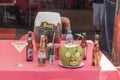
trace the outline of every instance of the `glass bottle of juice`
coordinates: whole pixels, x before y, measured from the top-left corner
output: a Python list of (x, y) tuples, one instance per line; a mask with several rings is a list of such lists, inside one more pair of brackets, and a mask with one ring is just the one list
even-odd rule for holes
[(33, 61), (33, 47), (32, 38), (28, 37), (28, 44), (26, 50), (26, 60), (29, 61)]
[(87, 58), (87, 45), (88, 47), (86, 40), (86, 33), (82, 33), (83, 37), (82, 35), (82, 39), (80, 45), (83, 49), (84, 50), (83, 53), (83, 60), (86, 60)]
[(38, 65), (41, 66), (45, 66), (46, 62), (46, 54), (45, 41), (45, 36), (43, 35), (41, 35), (40, 42), (40, 46), (38, 52)]
[(99, 41), (99, 35), (96, 34), (95, 37), (94, 45), (93, 49), (92, 58), (92, 66), (99, 66), (100, 60), (100, 54)]
[(98, 44), (96, 47), (97, 47), (95, 55), (95, 66), (99, 66), (100, 62), (100, 54), (99, 43)]
[(26, 60), (29, 61), (33, 61), (33, 49), (32, 36), (32, 31), (28, 31), (28, 38), (27, 43), (28, 43), (26, 47)]
[(92, 66), (95, 66), (95, 55), (97, 47), (96, 48), (97, 45), (94, 41), (94, 45), (92, 55)]

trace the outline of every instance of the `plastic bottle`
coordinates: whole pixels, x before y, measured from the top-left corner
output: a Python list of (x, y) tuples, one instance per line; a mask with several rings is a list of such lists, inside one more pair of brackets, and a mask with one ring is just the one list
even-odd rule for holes
[(72, 30), (68, 30), (67, 32), (66, 39), (66, 44), (73, 43), (73, 39)]
[(100, 54), (99, 41), (99, 35), (95, 35), (94, 48), (93, 47), (92, 60), (92, 66), (99, 66), (100, 62)]
[(45, 41), (45, 35), (41, 35), (40, 42), (40, 46), (38, 52), (38, 65), (41, 66), (45, 66), (46, 62), (46, 54)]

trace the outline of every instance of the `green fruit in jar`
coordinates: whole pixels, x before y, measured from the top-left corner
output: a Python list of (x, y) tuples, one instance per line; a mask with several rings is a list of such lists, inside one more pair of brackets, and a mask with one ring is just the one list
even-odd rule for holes
[(81, 63), (82, 59), (82, 56), (81, 55), (83, 54), (83, 50), (82, 47), (76, 44), (68, 44), (63, 46), (62, 46), (60, 54), (60, 58), (63, 65), (68, 66), (77, 66)]

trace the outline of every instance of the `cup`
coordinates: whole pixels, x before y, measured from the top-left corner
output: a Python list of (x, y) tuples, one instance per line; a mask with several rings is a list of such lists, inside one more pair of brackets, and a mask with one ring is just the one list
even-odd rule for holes
[(54, 45), (52, 43), (48, 43), (47, 46), (47, 55), (48, 63), (50, 63), (50, 55), (54, 55)]
[(55, 44), (54, 49), (54, 51), (55, 59), (58, 60), (60, 55), (60, 44)]

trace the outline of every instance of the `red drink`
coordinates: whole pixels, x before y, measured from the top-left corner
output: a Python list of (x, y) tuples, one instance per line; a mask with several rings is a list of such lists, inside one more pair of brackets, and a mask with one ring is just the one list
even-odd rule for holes
[(59, 59), (60, 51), (60, 44), (55, 44), (54, 49), (55, 58), (56, 60)]

